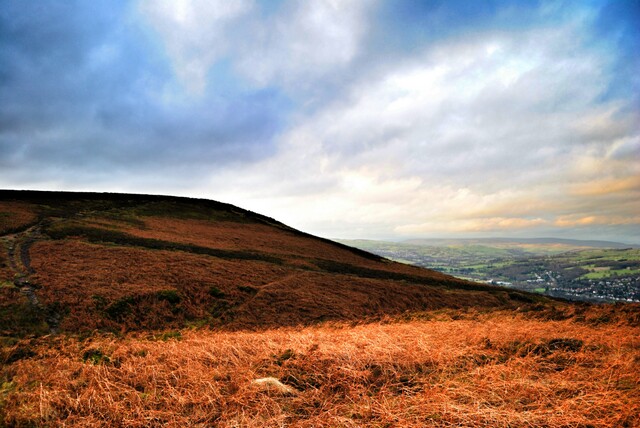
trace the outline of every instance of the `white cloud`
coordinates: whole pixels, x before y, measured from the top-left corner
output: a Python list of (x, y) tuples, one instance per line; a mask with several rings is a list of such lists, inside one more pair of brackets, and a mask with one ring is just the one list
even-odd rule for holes
[(347, 2), (335, 0), (316, 0), (318, 1), (289, 2), (280, 14), (267, 21), (254, 22), (250, 36), (240, 44), (237, 61), (239, 71), (248, 79), (259, 85), (278, 84), (297, 87), (312, 84), (313, 80), (326, 73), (342, 70), (357, 56), (363, 37), (366, 33), (367, 13), (373, 2), (369, 0), (362, 0)]
[(139, 11), (160, 37), (172, 62), (177, 76), (186, 89), (194, 95), (201, 95), (207, 87), (207, 74), (214, 63), (229, 52), (234, 42), (234, 33), (239, 33), (237, 26), (242, 18), (249, 15), (254, 7), (252, 0), (139, 0)]
[[(571, 183), (585, 182), (611, 174), (616, 179), (637, 175), (638, 171), (609, 163), (608, 155), (627, 152), (634, 144), (624, 137), (633, 134), (633, 122), (618, 113), (618, 104), (597, 102), (608, 81), (609, 58), (583, 47), (579, 28), (571, 25), (561, 29), (541, 29), (519, 34), (488, 34), (435, 46), (391, 69), (386, 75), (354, 84), (344, 96), (311, 116), (301, 117), (296, 125), (281, 135), (278, 155), (243, 171), (244, 182), (222, 196), (267, 213), (308, 231), (339, 237), (383, 237), (408, 235), (513, 231), (560, 225), (554, 219), (573, 210), (584, 216), (601, 207), (572, 193)], [(601, 220), (620, 209), (621, 200), (611, 200), (600, 216)], [(250, 191), (252, 181), (260, 191)]]
[[(367, 71), (332, 95), (333, 100), (310, 113), (300, 110), (291, 125), (280, 134), (275, 155), (253, 164), (238, 165), (213, 173), (209, 188), (217, 189), (210, 196), (263, 212), (300, 228), (325, 235), (352, 237), (486, 232), (559, 226), (568, 213), (583, 219), (596, 214), (600, 220), (623, 208), (625, 193), (607, 199), (606, 209), (584, 197), (610, 185), (626, 189), (639, 172), (628, 164), (639, 141), (632, 117), (622, 114), (620, 104), (600, 100), (610, 82), (613, 54), (591, 46), (585, 37), (589, 16), (576, 16), (562, 25), (501, 32), (475, 32), (473, 38), (458, 37), (435, 42), (409, 57), (397, 57), (371, 73)], [(331, 80), (360, 68), (374, 1), (339, 2), (332, 0), (284, 3), (266, 16), (254, 2), (186, 1), (160, 3), (142, 0), (140, 10), (160, 35), (180, 79), (194, 95), (205, 92), (209, 70), (223, 57), (229, 59), (232, 69), (256, 87), (274, 86), (296, 97), (298, 102), (311, 102), (312, 87), (330, 87)]]
[(177, 76), (192, 95), (200, 95), (206, 90), (208, 73), (216, 61), (228, 56), (239, 73), (248, 81), (258, 86), (278, 84), (287, 87), (298, 87), (312, 84), (313, 80), (327, 73), (339, 71), (350, 63), (358, 53), (362, 38), (366, 32), (367, 12), (372, 4), (372, 0), (345, 2), (335, 0), (293, 1), (284, 4), (271, 16), (262, 16), (259, 6), (252, 0), (177, 0), (140, 0), (138, 10), (160, 37), (173, 64)]

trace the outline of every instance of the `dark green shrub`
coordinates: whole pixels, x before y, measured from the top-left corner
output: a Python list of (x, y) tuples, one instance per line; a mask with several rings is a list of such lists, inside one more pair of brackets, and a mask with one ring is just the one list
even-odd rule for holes
[(110, 319), (117, 321), (122, 321), (127, 315), (131, 313), (132, 309), (131, 307), (136, 303), (136, 298), (129, 296), (127, 296), (113, 303), (106, 307), (105, 312)]
[(224, 292), (221, 291), (221, 290), (214, 286), (211, 286), (209, 289), (209, 293), (212, 297), (220, 299), (225, 297), (226, 296)]
[(88, 362), (94, 365), (105, 364), (109, 364), (112, 360), (99, 349), (89, 349), (83, 353), (83, 361)]
[(5, 364), (11, 364), (17, 361), (30, 358), (36, 356), (36, 354), (31, 348), (28, 344), (20, 344), (11, 350), (5, 358)]
[(238, 286), (238, 289), (243, 292), (246, 293), (254, 295), (257, 294), (258, 291), (259, 290), (254, 287), (250, 286), (244, 286), (240, 285), (242, 286)]
[(182, 299), (178, 292), (174, 290), (163, 290), (156, 293), (157, 298), (161, 301), (166, 301), (173, 305), (180, 303)]
[(178, 341), (182, 339), (182, 336), (180, 331), (166, 331), (168, 332), (164, 332), (158, 336), (155, 336), (156, 340), (166, 341), (171, 340), (178, 340)]
[(286, 361), (295, 357), (295, 352), (291, 349), (286, 349), (282, 354), (278, 355), (274, 355), (276, 365), (281, 365)]
[(261, 253), (245, 251), (218, 249), (155, 239), (138, 237), (115, 230), (84, 226), (77, 224), (71, 223), (69, 224), (57, 224), (46, 228), (44, 232), (54, 239), (64, 239), (70, 237), (83, 237), (90, 242), (101, 243), (109, 243), (160, 250), (175, 251), (182, 251), (196, 254), (205, 255), (226, 259), (239, 260), (255, 260), (278, 264), (282, 264), (282, 260), (277, 257)]

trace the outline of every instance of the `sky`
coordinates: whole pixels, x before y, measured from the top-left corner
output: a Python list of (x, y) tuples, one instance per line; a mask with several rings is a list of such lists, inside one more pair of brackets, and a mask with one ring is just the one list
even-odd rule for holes
[(0, 0), (0, 188), (166, 194), (221, 200), (264, 214), (304, 231), (331, 238), (402, 239), (421, 237), (552, 237), (640, 242), (640, 0), (529, 1), (405, 0), (220, 0), (50, 1)]

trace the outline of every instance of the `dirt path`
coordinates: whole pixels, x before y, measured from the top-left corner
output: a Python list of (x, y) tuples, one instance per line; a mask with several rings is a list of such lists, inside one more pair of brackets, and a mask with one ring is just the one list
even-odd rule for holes
[(45, 320), (49, 327), (50, 333), (54, 334), (58, 332), (58, 327), (60, 318), (60, 314), (54, 310), (46, 307), (40, 302), (36, 294), (38, 287), (30, 281), (30, 277), (36, 272), (31, 265), (30, 250), (31, 246), (36, 242), (40, 240), (46, 239), (41, 230), (41, 225), (37, 224), (22, 232), (4, 235), (0, 239), (6, 243), (8, 255), (9, 265), (16, 275), (13, 283), (28, 300), (30, 304), (45, 316)]

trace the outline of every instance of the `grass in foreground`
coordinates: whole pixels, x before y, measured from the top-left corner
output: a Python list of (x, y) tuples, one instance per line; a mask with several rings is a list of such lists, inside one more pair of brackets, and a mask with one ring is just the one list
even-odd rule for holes
[[(4, 345), (0, 412), (7, 426), (129, 426), (312, 427), (359, 426), (388, 427), (429, 426), (488, 426), (605, 427), (640, 426), (637, 417), (640, 411), (640, 327), (624, 323), (589, 324), (568, 319), (559, 321), (537, 320), (509, 312), (467, 313), (459, 320), (460, 312), (439, 312), (424, 319), (357, 325), (336, 324), (300, 329), (279, 329), (260, 332), (213, 332), (206, 330), (186, 330), (153, 335), (101, 335), (84, 339), (48, 337)], [(291, 395), (262, 390), (251, 381), (272, 375), (297, 391)]]

